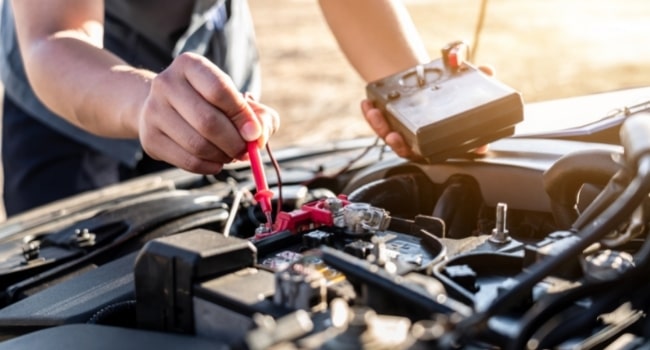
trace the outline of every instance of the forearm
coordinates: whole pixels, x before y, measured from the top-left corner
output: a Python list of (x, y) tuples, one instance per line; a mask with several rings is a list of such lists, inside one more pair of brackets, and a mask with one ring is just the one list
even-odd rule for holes
[(102, 136), (136, 138), (138, 134), (136, 119), (149, 90), (149, 86), (153, 73), (133, 68), (109, 52), (73, 37), (64, 35), (46, 39), (32, 44), (22, 51), (31, 85), (40, 99), (54, 112), (76, 125), (88, 131)]
[(29, 80), (36, 93), (49, 108), (66, 119), (88, 131), (106, 137), (119, 137), (138, 138), (144, 151), (152, 157), (193, 172), (208, 174), (217, 173), (224, 164), (244, 155), (247, 149), (247, 142), (256, 141), (263, 145), (277, 124), (278, 114), (268, 107), (245, 99), (227, 74), (205, 57), (191, 53), (184, 53), (175, 58), (160, 74), (134, 68), (103, 48), (103, 0), (12, 0), (19, 42)]
[(72, 123), (98, 135), (112, 137), (138, 137), (137, 116), (147, 95), (153, 73), (136, 70), (117, 57), (103, 48), (103, 25), (104, 11), (103, 0), (12, 0), (12, 4), (21, 53), (28, 78), (34, 91), (47, 107)]
[(352, 65), (366, 81), (373, 81), (420, 63), (428, 62), (429, 58), (424, 45), (406, 9), (401, 2), (394, 0), (319, 0), (320, 5), (326, 20), (337, 40), (339, 45)]

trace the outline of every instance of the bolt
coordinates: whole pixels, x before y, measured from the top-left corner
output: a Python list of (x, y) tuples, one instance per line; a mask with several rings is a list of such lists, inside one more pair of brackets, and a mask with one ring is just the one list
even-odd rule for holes
[(75, 231), (74, 244), (79, 247), (84, 247), (93, 246), (95, 243), (95, 234), (92, 233), (86, 228), (82, 229), (76, 229)]
[(22, 246), (23, 256), (25, 260), (26, 264), (38, 258), (40, 254), (40, 242), (35, 240), (36, 241), (31, 241), (27, 243)]
[(497, 204), (496, 211), (496, 220), (495, 227), (492, 231), (491, 235), (489, 239), (491, 242), (499, 244), (504, 244), (509, 242), (511, 238), (510, 238), (506, 223), (507, 209), (507, 204), (501, 202)]

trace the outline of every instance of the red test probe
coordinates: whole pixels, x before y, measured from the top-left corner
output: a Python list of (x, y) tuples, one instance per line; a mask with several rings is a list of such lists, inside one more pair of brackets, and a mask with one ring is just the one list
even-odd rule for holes
[(257, 141), (247, 142), (249, 160), (257, 189), (254, 198), (259, 204), (267, 220), (266, 227), (269, 231), (272, 230), (273, 221), (272, 218), (272, 202), (273, 192), (269, 190), (261, 159), (261, 157)]

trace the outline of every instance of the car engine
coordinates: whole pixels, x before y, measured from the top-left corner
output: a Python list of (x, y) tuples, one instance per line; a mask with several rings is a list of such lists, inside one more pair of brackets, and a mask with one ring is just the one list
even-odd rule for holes
[(146, 349), (433, 349), (548, 349), (641, 349), (650, 347), (650, 324), (645, 317), (650, 308), (648, 220), (650, 184), (650, 122), (647, 105), (639, 111), (622, 110), (617, 123), (579, 137), (571, 133), (503, 137), (490, 143), (488, 154), (465, 153), (426, 161), (403, 160), (375, 139), (350, 140), (321, 146), (285, 148), (263, 158), (272, 195), (271, 219), (260, 209), (253, 172), (247, 163), (231, 163), (218, 175), (204, 176), (173, 169), (56, 202), (17, 216), (0, 225), (0, 349)]

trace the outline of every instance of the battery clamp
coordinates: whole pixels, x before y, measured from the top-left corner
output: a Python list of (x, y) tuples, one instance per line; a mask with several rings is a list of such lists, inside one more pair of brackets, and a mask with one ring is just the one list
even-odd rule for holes
[(442, 48), (442, 57), (426, 64), (422, 64), (370, 83), (366, 87), (367, 96), (384, 114), (393, 129), (400, 133), (415, 154), (432, 163), (463, 155), (468, 151), (504, 137), (514, 134), (515, 125), (523, 120), (523, 101), (520, 93), (494, 78), (484, 73), (466, 61), (469, 51), (467, 44), (459, 40)]

